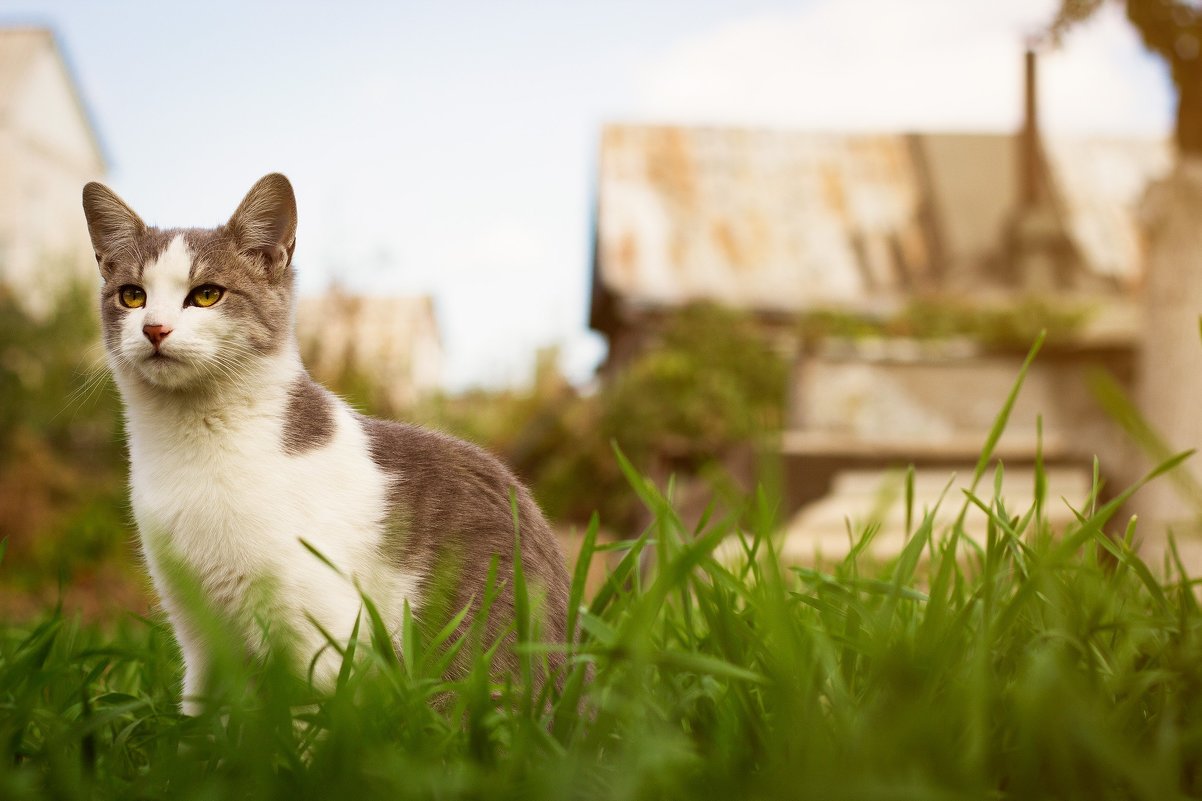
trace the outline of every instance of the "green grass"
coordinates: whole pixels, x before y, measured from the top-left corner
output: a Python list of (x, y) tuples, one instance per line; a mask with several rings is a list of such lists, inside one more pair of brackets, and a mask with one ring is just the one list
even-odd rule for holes
[[(113, 629), (88, 628), (53, 611), (34, 626), (0, 626), (0, 799), (169, 799), (582, 798), (1130, 798), (1165, 799), (1202, 796), (1202, 622), (1191, 581), (1145, 564), (1132, 549), (1133, 525), (1113, 519), (1121, 500), (1079, 499), (1077, 524), (1053, 536), (1043, 520), (1043, 509), (1062, 500), (1038, 496), (1032, 509), (1008, 509), (1001, 470), (991, 459), (991, 435), (974, 478), (993, 489), (943, 501), (990, 512), (986, 531), (966, 532), (963, 521), (936, 530), (932, 510), (911, 510), (912, 529), (902, 555), (886, 565), (864, 562), (858, 549), (828, 572), (781, 566), (771, 540), (778, 523), (773, 499), (760, 492), (730, 519), (710, 519), (687, 531), (671, 507), (670, 488), (656, 488), (619, 458), (634, 490), (654, 513), (654, 522), (639, 538), (616, 546), (622, 554), (607, 583), (589, 599), (583, 591), (587, 562), (604, 555), (590, 526), (573, 586), (572, 625), (581, 633), (561, 692), (529, 682), (490, 680), (483, 653), (463, 680), (445, 682), (438, 634), (408, 621), (398, 659), (369, 609), (362, 622), (375, 636), (349, 646), (336, 690), (320, 695), (289, 673), (282, 659), (245, 665), (233, 644), (221, 646), (209, 712), (191, 719), (177, 714), (180, 660), (163, 622), (129, 618)], [(744, 558), (720, 562), (714, 548), (735, 536)], [(534, 675), (543, 651), (529, 644), (520, 674)], [(640, 570), (642, 552), (655, 552), (653, 573)], [(1007, 401), (994, 433), (1006, 423)]]

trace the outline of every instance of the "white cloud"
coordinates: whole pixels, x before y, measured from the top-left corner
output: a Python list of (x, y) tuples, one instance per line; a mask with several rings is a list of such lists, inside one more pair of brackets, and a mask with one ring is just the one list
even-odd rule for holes
[[(798, 12), (773, 14), (737, 21), (684, 41), (646, 67), (639, 115), (649, 119), (726, 124), (786, 126), (831, 130), (1007, 130), (1019, 125), (1022, 105), (1022, 51), (1025, 38), (1042, 31), (1056, 8), (1055, 0), (908, 0), (821, 0)], [(1170, 124), (1171, 102), (1161, 69), (1142, 53), (1137, 37), (1114, 7), (1107, 7), (1099, 16), (1068, 36), (1064, 48), (1041, 59), (1040, 97), (1042, 118), (1050, 130), (1164, 133)]]

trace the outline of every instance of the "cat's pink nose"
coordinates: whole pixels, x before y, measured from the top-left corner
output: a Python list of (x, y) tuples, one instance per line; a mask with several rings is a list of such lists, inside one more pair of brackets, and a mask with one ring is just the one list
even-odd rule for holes
[(157, 350), (165, 338), (170, 334), (173, 329), (160, 325), (143, 325), (143, 332), (146, 337), (154, 346)]

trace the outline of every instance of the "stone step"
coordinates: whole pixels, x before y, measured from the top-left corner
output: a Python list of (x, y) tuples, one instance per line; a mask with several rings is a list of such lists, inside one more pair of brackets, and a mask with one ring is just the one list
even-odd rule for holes
[[(899, 555), (908, 539), (905, 516), (905, 473), (867, 470), (851, 470), (838, 473), (828, 495), (802, 508), (787, 524), (782, 544), (782, 559), (795, 564), (829, 563), (843, 559), (852, 547), (848, 524), (856, 539), (870, 524), (877, 523), (881, 527), (864, 554), (870, 559), (886, 561)], [(971, 474), (949, 475), (945, 470), (919, 470), (915, 472), (912, 528), (917, 526), (928, 509), (935, 509), (935, 532), (950, 526), (961, 512), (971, 480)], [(1092, 481), (1089, 469), (1074, 467), (1049, 467), (1044, 470), (1046, 481), (1044, 512), (1054, 530), (1062, 530), (1076, 519), (1064, 501), (1080, 509), (1088, 499)], [(1025, 514), (1035, 501), (1035, 472), (1031, 468), (1006, 469), (1002, 499), (1010, 516)], [(970, 504), (965, 520), (965, 531), (980, 544), (984, 541), (988, 518), (982, 509)], [(992, 502), (994, 474), (989, 473), (980, 481), (975, 494), (985, 503)]]

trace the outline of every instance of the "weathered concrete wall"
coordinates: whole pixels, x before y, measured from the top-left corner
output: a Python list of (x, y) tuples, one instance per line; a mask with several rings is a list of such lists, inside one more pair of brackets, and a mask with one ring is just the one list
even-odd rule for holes
[[(898, 553), (906, 535), (897, 472), (891, 485), (886, 468), (917, 465), (916, 511), (936, 505), (954, 473), (958, 482), (945, 499), (940, 519), (946, 523), (964, 501), (957, 487), (966, 486), (990, 430), (1018, 376), (1024, 353), (986, 354), (967, 341), (930, 343), (902, 340), (845, 342), (822, 352), (806, 354), (796, 363), (787, 431), (781, 443), (794, 468), (788, 481), (808, 484), (790, 489), (802, 506), (787, 526), (786, 557), (801, 562), (840, 557), (848, 548), (845, 519), (857, 528), (874, 520), (883, 526), (873, 552), (883, 559)], [(1089, 372), (1104, 369), (1129, 394), (1133, 387), (1133, 348), (1114, 344), (1108, 347), (1047, 348), (1031, 366), (994, 456), (1006, 465), (1004, 496), (1012, 510), (1024, 512), (1032, 503), (1038, 437), (1037, 420), (1042, 418), (1047, 488), (1045, 511), (1054, 529), (1063, 529), (1074, 517), (1060, 497), (1080, 507), (1089, 496), (1092, 458), (1098, 457), (1106, 483), (1103, 494), (1115, 494), (1138, 476), (1127, 437), (1094, 397)], [(984, 531), (979, 514), (971, 523)], [(993, 472), (984, 481), (991, 487)]]
[[(1144, 296), (1145, 318), (1138, 397), (1141, 410), (1149, 423), (1174, 451), (1202, 447), (1202, 344), (1199, 333), (1199, 317), (1202, 312), (1202, 159), (1180, 163), (1168, 177), (1150, 190), (1144, 204), (1149, 253)], [(1154, 547), (1164, 542), (1166, 532), (1171, 526), (1176, 534), (1198, 537), (1201, 532), (1198, 503), (1172, 481), (1159, 480), (1140, 491), (1132, 501), (1141, 518), (1140, 530), (1145, 541)], [(1182, 470), (1196, 482), (1202, 482), (1202, 461), (1196, 456)]]
[[(796, 432), (847, 443), (863, 442), (891, 450), (913, 449), (915, 458), (931, 454), (965, 458), (980, 449), (1019, 372), (1023, 355), (990, 355), (975, 353), (971, 347), (928, 346), (891, 342), (874, 355), (864, 346), (846, 354), (807, 356), (797, 363), (789, 427)], [(1032, 366), (1012, 412), (1001, 446), (1004, 452), (1035, 455), (1037, 417), (1042, 416), (1045, 452), (1056, 457), (1088, 459), (1095, 455), (1119, 468), (1118, 432), (1092, 394), (1086, 373), (1092, 369), (1107, 369), (1122, 383), (1129, 380), (1130, 360), (1119, 353), (1073, 353), (1043, 353)]]
[(8, 285), (27, 310), (40, 315), (49, 312), (60, 290), (74, 281), (99, 281), (81, 206), (81, 189), (86, 182), (101, 177), (105, 169), (87, 121), (74, 97), (70, 77), (47, 32), (8, 35), (24, 37), (20, 44), (30, 50), (10, 88), (13, 94), (6, 98), (6, 114), (0, 114), (0, 281)]
[[(780, 554), (786, 562), (805, 564), (839, 562), (850, 552), (849, 525), (856, 539), (870, 526), (880, 526), (864, 556), (882, 561), (898, 556), (927, 511), (934, 512), (934, 532), (941, 533), (953, 524), (965, 506), (964, 491), (971, 489), (971, 474), (967, 471), (954, 474), (942, 469), (918, 469), (914, 476), (912, 517), (906, 520), (904, 472), (842, 470), (835, 478), (828, 495), (798, 511), (786, 524)], [(1090, 469), (1079, 465), (1046, 468), (1044, 513), (1053, 532), (1061, 532), (1076, 519), (1069, 507), (1059, 501), (1062, 497), (1078, 508), (1085, 506), (1091, 490)], [(1006, 467), (1003, 495), (1009, 512), (1022, 515), (1035, 503), (1034, 469)], [(968, 503), (964, 533), (979, 546), (983, 547), (988, 526), (987, 515), (974, 505)], [(976, 487), (976, 495), (988, 502), (992, 498), (994, 473), (989, 472)]]

